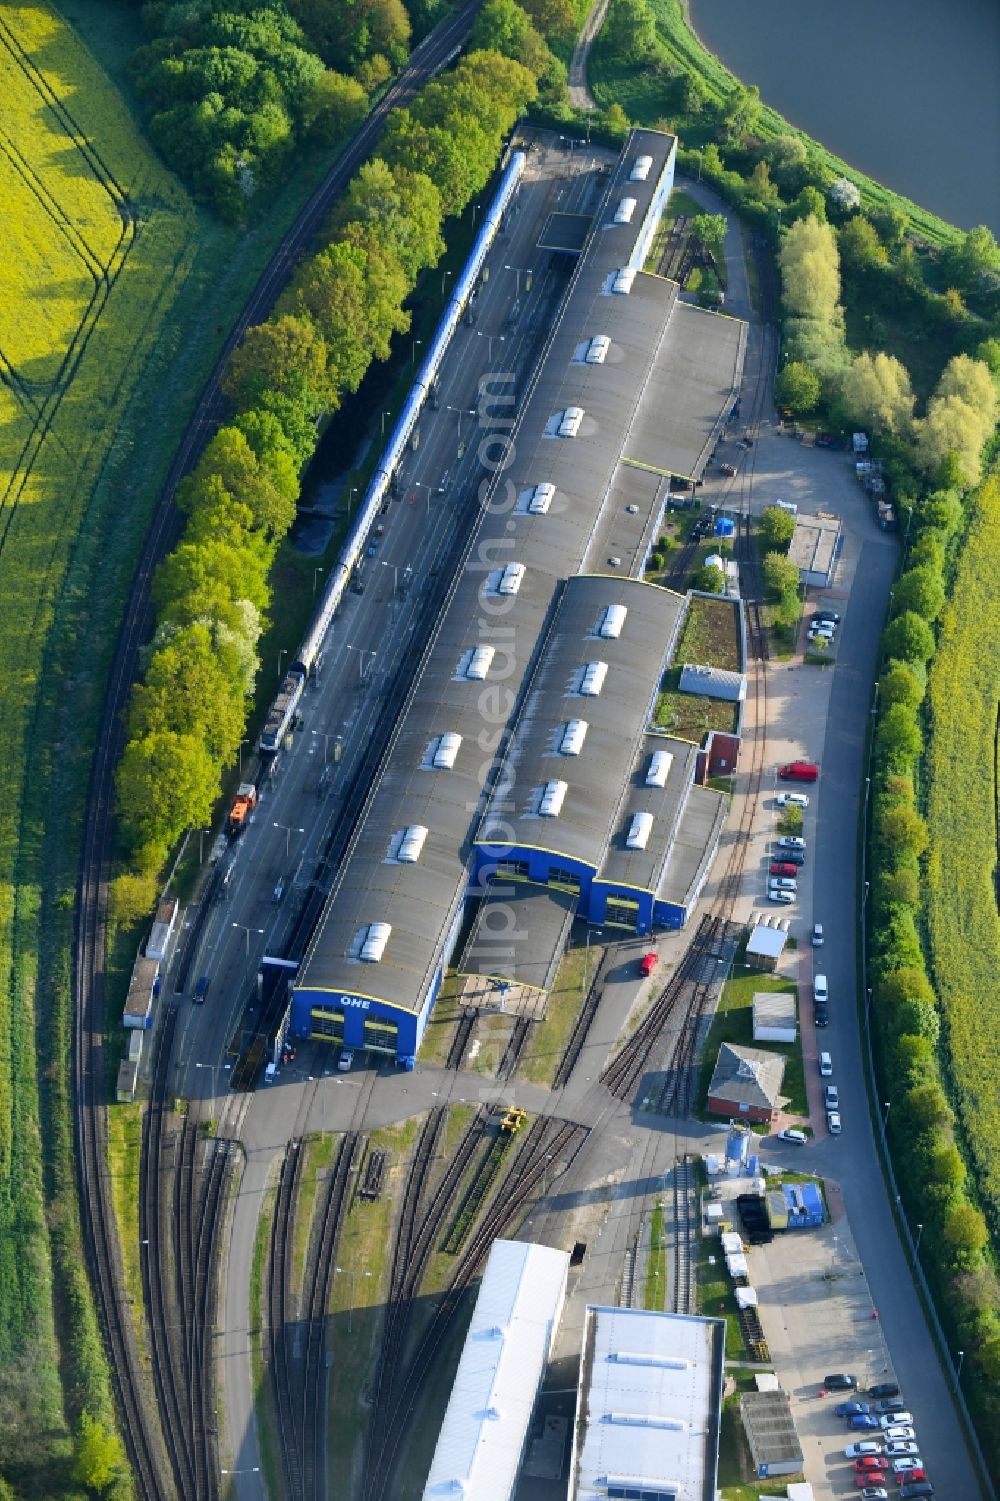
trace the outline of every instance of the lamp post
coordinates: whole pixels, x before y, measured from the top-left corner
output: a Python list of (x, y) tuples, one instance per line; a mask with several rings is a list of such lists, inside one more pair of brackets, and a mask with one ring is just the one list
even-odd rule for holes
[(242, 780), (243, 766), (243, 747), (247, 746), (251, 743), (249, 739), (240, 739), (239, 748), (239, 775)]
[(917, 1222), (917, 1234), (914, 1249), (914, 1253), (915, 1261), (919, 1256), (920, 1243), (924, 1226), (922, 1222)]
[(356, 651), (359, 656), (359, 681), (363, 681), (364, 677), (364, 661), (366, 655), (370, 655), (373, 661), (377, 655), (377, 650), (358, 647), (348, 644), (347, 649)]
[(353, 508), (354, 498), (358, 490), (357, 485), (350, 488), (349, 495), (348, 514), (349, 518)]
[(260, 1466), (253, 1466), (248, 1468), (235, 1470), (225, 1469), (220, 1470), (221, 1474), (227, 1476), (239, 1476), (249, 1474), (256, 1474), (260, 1472)]
[(211, 833), (211, 829), (206, 829), (204, 828), (199, 831), (199, 865), (203, 864), (203, 852), (204, 836)]
[(213, 1097), (217, 1094), (216, 1077), (220, 1069), (228, 1069), (233, 1066), (230, 1064), (197, 1062), (193, 1065), (197, 1069), (208, 1069), (212, 1071), (212, 1089)]
[(394, 575), (393, 596), (394, 601), (398, 590), (398, 565), (384, 560), (380, 560), (382, 566), (392, 569)]
[(884, 1138), (887, 1134), (887, 1131), (889, 1115), (891, 1108), (891, 1102), (883, 1102), (884, 1114), (882, 1122), (882, 1133)]
[(419, 339), (413, 339), (411, 346), (411, 374), (415, 364), (415, 357), (417, 348), (421, 345), (423, 341)]
[(956, 1377), (956, 1383), (960, 1388), (961, 1382), (962, 1371), (965, 1354), (964, 1350), (957, 1351), (958, 1361)]
[(496, 339), (501, 343), (505, 342), (505, 336), (477, 331), (478, 336), (488, 339), (488, 361), (492, 364), (492, 348), (493, 340)]
[(317, 588), (318, 578), (324, 573), (325, 569), (322, 567), (314, 567), (312, 597), (315, 599)]
[(441, 293), (442, 298), (444, 297), (447, 278), (451, 277), (454, 273), (449, 269), (445, 269), (442, 274)]
[(286, 833), (286, 860), (288, 859), (290, 848), (290, 839), (292, 832), (301, 835), (305, 833), (304, 828), (288, 826), (275, 822), (272, 825), (277, 829)]
[(328, 757), (328, 748), (330, 739), (335, 737), (336, 732), (324, 732), (312, 730), (310, 734), (323, 740), (323, 761), (324, 767), (327, 763)]
[(279, 650), (278, 657), (277, 677), (279, 681), (281, 680), (282, 670), (282, 660), (284, 656), (288, 654), (288, 649), (283, 648)]
[(525, 291), (528, 292), (531, 288), (532, 274), (530, 270), (514, 266), (505, 265), (503, 269), (515, 272), (516, 278), (516, 297), (520, 297), (520, 279), (523, 271), (525, 278)]
[(259, 936), (263, 936), (264, 932), (264, 928), (255, 928), (239, 922), (233, 921), (231, 925), (235, 928), (240, 929), (244, 932), (246, 943), (246, 961), (249, 962), (250, 950), (250, 940), (251, 932)]
[(381, 435), (384, 439), (385, 425), (385, 421), (386, 417), (390, 415), (387, 411), (383, 410), (381, 418)]
[[(350, 1301), (348, 1307), (348, 1334), (350, 1335), (352, 1331), (352, 1322), (353, 1304), (355, 1300), (356, 1272), (353, 1268), (345, 1268), (341, 1266), (335, 1265), (334, 1269), (336, 1273), (346, 1275), (351, 1278), (351, 1282)], [(365, 1271), (362, 1275), (370, 1278), (372, 1274), (370, 1271)]]

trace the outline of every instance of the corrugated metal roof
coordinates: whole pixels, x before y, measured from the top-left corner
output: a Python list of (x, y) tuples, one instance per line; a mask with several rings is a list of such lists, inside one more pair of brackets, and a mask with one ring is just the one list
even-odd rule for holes
[(585, 1319), (581, 1377), (568, 1501), (605, 1501), (613, 1477), (650, 1490), (673, 1491), (678, 1501), (709, 1501), (715, 1494), (725, 1321), (617, 1308), (588, 1307)]
[(547, 1247), (498, 1239), (492, 1247), (423, 1494), (426, 1501), (447, 1496), (464, 1497), (469, 1501), (507, 1501), (514, 1491), (535, 1400), (563, 1303), (569, 1260), (567, 1253)]

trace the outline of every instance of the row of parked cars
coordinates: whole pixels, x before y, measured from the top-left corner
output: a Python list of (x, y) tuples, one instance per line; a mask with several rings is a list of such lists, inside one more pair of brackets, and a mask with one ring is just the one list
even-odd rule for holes
[[(835, 1411), (851, 1430), (873, 1435), (857, 1439), (845, 1448), (845, 1458), (852, 1460), (855, 1484), (860, 1493), (860, 1501), (889, 1501), (887, 1483), (890, 1478), (897, 1484), (899, 1501), (923, 1501), (934, 1496), (934, 1488), (927, 1477), (919, 1451), (913, 1419), (895, 1383), (880, 1383), (868, 1388), (864, 1399), (854, 1396), (837, 1404)], [(853, 1375), (838, 1373), (825, 1378), (825, 1391), (857, 1391), (858, 1381)]]

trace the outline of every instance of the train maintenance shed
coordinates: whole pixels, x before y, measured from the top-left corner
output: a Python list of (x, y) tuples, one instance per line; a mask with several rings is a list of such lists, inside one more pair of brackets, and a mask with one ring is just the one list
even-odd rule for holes
[[(480, 388), (480, 426), (498, 462), (478, 512), (465, 566), (456, 577), (399, 715), (388, 753), (367, 798), (292, 987), (291, 1031), (412, 1061), (460, 933), (470, 890), (475, 840), (502, 753), (571, 580), (581, 571), (611, 576), (579, 585), (591, 600), (624, 587), (654, 593), (637, 581), (661, 520), (670, 484), (663, 475), (628, 463), (632, 433), (651, 426), (651, 406), (663, 399), (656, 377), (677, 302), (675, 285), (641, 271), (672, 183), (676, 141), (662, 132), (633, 132), (606, 189), (533, 377), (516, 408), (509, 380), (493, 376)], [(719, 318), (730, 331), (728, 374), (703, 387), (702, 404), (691, 411), (689, 445), (702, 445), (731, 406), (742, 362), (742, 324)], [(660, 652), (666, 651), (683, 602), (661, 589)], [(664, 444), (659, 457), (665, 473), (682, 461), (681, 451)], [(629, 221), (618, 221), (617, 210), (626, 195), (637, 203)], [(644, 177), (632, 180), (640, 156), (651, 160)], [(702, 809), (702, 822), (711, 837), (712, 818)]]
[(588, 1306), (585, 1314), (576, 1421), (567, 1501), (624, 1501), (634, 1497), (649, 1501), (715, 1501), (723, 1388), (725, 1337), (725, 1320), (612, 1307)]
[(464, 1497), (471, 1501), (510, 1501), (516, 1486), (537, 1393), (544, 1373), (564, 1302), (569, 1262), (568, 1253), (545, 1246), (497, 1239), (492, 1246), (423, 1494), (425, 1501), (446, 1497)]

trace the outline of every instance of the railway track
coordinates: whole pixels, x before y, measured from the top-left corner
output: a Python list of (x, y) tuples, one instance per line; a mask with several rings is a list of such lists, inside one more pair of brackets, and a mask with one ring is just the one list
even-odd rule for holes
[(676, 1314), (694, 1314), (696, 1310), (697, 1227), (693, 1168), (689, 1158), (685, 1158), (676, 1164), (673, 1175), (674, 1262), (672, 1284), (672, 1311)]
[(292, 1291), (292, 1254), (304, 1155), (301, 1140), (290, 1141), (283, 1161), (275, 1205), (267, 1277), (268, 1362), (279, 1437), (284, 1484), (283, 1493), (290, 1501), (325, 1501), (326, 1330), (330, 1288), (340, 1230), (349, 1196), (352, 1172), (359, 1159), (361, 1137), (352, 1133), (341, 1140), (311, 1246), (298, 1309)]
[(390, 110), (404, 103), (446, 64), (468, 34), (481, 0), (469, 0), (441, 22), (413, 52), (409, 63), (386, 92), (286, 234), (253, 291), (222, 350), (185, 431), (150, 524), (129, 597), (108, 680), (88, 790), (73, 946), (73, 1080), (76, 1159), (86, 1258), (108, 1356), (123, 1438), (138, 1492), (145, 1501), (167, 1501), (174, 1489), (162, 1435), (144, 1394), (146, 1389), (129, 1316), (122, 1316), (117, 1230), (107, 1185), (106, 1088), (103, 1045), (108, 887), (113, 857), (114, 773), (123, 746), (123, 712), (137, 669), (139, 649), (152, 630), (150, 586), (157, 563), (178, 538), (181, 520), (175, 504), (178, 484), (193, 467), (224, 413), (220, 379), (227, 360), (251, 324), (262, 321), (274, 306), (302, 249), (311, 241), (352, 174), (370, 152)]
[(372, 1422), (363, 1493), (365, 1501), (381, 1501), (390, 1493), (394, 1464), (434, 1360), (465, 1293), (480, 1269), (494, 1240), (501, 1236), (527, 1206), (536, 1189), (549, 1183), (553, 1164), (559, 1158), (565, 1171), (589, 1134), (586, 1127), (541, 1118), (532, 1125), (513, 1164), (470, 1237), (451, 1284), (436, 1309), (405, 1372), (400, 1376), (390, 1411), (383, 1416), (380, 1427)]
[(531, 1022), (525, 1018), (516, 1018), (503, 1054), (500, 1060), (497, 1071), (497, 1079), (501, 1081), (508, 1080), (516, 1070), (528, 1038)]
[(466, 1009), (460, 1018), (448, 1053), (446, 1065), (448, 1069), (460, 1069), (469, 1045), (477, 1014), (474, 1010)]
[(602, 997), (604, 980), (616, 950), (610, 946), (604, 952), (592, 978), (585, 1000), (576, 1017), (564, 1052), (553, 1079), (553, 1088), (559, 1088), (567, 1084), (585, 1043)]

